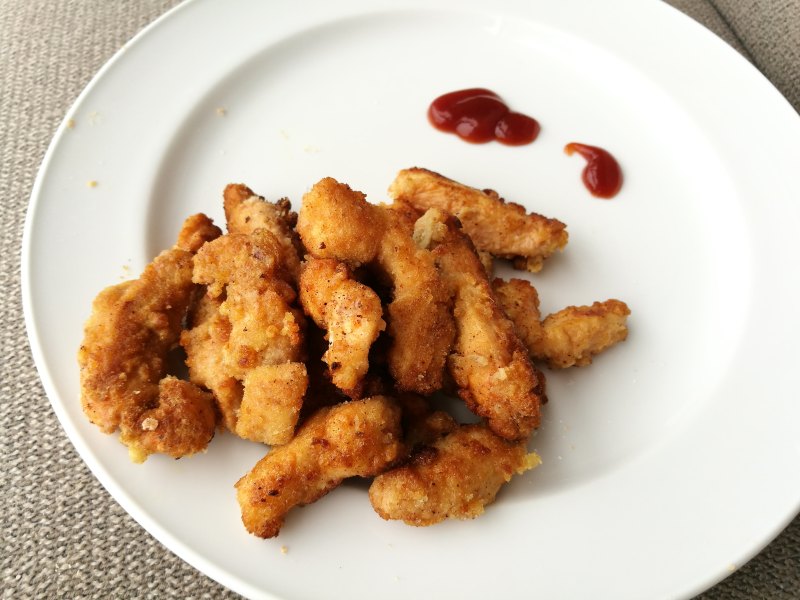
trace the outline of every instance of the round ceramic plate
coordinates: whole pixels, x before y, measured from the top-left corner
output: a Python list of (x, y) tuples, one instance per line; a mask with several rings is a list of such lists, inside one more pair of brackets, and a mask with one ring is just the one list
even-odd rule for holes
[[(430, 598), (541, 597), (675, 598), (695, 595), (742, 565), (790, 521), (800, 503), (800, 414), (794, 370), (800, 321), (790, 304), (800, 291), (794, 235), (800, 216), (796, 180), (800, 118), (760, 74), (720, 40), (661, 2), (376, 0), (282, 2), (195, 0), (175, 9), (123, 48), (83, 93), (55, 137), (35, 186), (24, 239), (24, 305), (33, 352), (51, 403), (70, 438), (93, 472), (125, 509), (167, 547), (216, 580), (251, 598)], [(291, 513), (278, 539), (257, 540), (241, 526), (233, 485), (267, 450), (262, 446), (219, 434), (204, 455), (176, 461), (157, 456), (134, 466), (116, 437), (101, 434), (80, 412), (76, 353), (92, 299), (105, 286), (136, 276), (158, 251), (171, 245), (184, 217), (201, 210), (222, 221), (221, 192), (227, 182), (242, 182), (271, 199), (288, 196), (298, 208), (304, 192), (321, 177), (332, 176), (380, 202), (399, 168), (423, 166), (475, 187), (496, 189), (508, 199), (568, 224), (570, 245), (534, 278), (545, 314), (570, 305), (619, 297), (631, 306), (630, 339), (597, 358), (591, 367), (547, 372), (549, 397), (541, 428), (530, 442), (544, 464), (507, 485), (483, 517), (420, 529), (382, 520), (371, 510), (364, 482), (348, 482), (316, 503)], [(539, 139), (529, 146), (471, 145), (433, 129), (426, 120), (427, 105), (442, 92), (486, 86), (543, 124)], [(571, 140), (602, 146), (613, 153), (624, 167), (625, 187), (611, 202), (591, 197), (579, 181), (583, 161), (562, 151)]]

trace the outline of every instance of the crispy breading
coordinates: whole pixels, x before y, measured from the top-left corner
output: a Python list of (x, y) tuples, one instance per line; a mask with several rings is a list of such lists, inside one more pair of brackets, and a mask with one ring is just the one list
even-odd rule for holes
[[(208, 301), (197, 323), (183, 338), (191, 376), (216, 393), (227, 428), (242, 436), (271, 444), (286, 443), (297, 421), (307, 384), (303, 335), (304, 321), (302, 314), (291, 305), (297, 297), (289, 280), (292, 276), (284, 267), (282, 245), (268, 230), (259, 228), (251, 234), (229, 233), (203, 246), (195, 258), (194, 281), (207, 286)], [(279, 365), (287, 369), (282, 376), (273, 370), (265, 372), (254, 390), (248, 392), (248, 378), (259, 369)], [(293, 373), (299, 377), (289, 383), (285, 380), (285, 373)], [(244, 404), (246, 421), (239, 424)]]
[(372, 345), (386, 325), (382, 317), (382, 308), (380, 299), (372, 289), (356, 281), (347, 265), (334, 259), (318, 259), (310, 258), (302, 265), (299, 283), (299, 297), (305, 313), (313, 319), (318, 326), (326, 330), (328, 348), (322, 359), (328, 366), (333, 383), (351, 397), (358, 397), (361, 392), (362, 382), (369, 368), (369, 352)]
[(477, 254), (486, 274), (487, 278), (492, 278), (494, 273), (494, 258), (492, 254), (488, 252), (479, 250), (478, 249)]
[[(177, 344), (182, 324), (196, 287), (192, 281), (193, 253), (177, 245), (157, 256), (137, 279), (106, 288), (95, 299), (78, 355), (80, 370), (82, 408), (89, 419), (108, 434), (120, 429), (121, 439), (129, 448), (132, 459), (141, 463), (150, 453), (161, 452), (177, 457), (192, 454), (204, 448), (213, 436), (215, 421), (211, 398), (187, 382), (177, 383), (169, 380), (160, 386), (159, 382), (167, 375), (167, 355)], [(184, 248), (195, 248), (221, 233), (207, 217), (195, 215), (186, 220), (178, 239)], [(154, 430), (142, 429), (141, 424), (151, 413), (160, 425)]]
[(610, 299), (603, 302), (595, 302), (590, 306), (570, 306), (548, 316), (541, 322), (537, 290), (530, 282), (516, 279), (508, 281), (496, 279), (492, 284), (503, 308), (516, 327), (517, 332), (534, 360), (545, 362), (550, 368), (563, 368), (589, 365), (597, 354), (626, 339), (628, 334), (627, 321), (630, 311), (625, 303), (615, 299)]
[(464, 185), (429, 170), (420, 168), (411, 168), (400, 171), (389, 188), (389, 194), (396, 201), (406, 202), (423, 211), (434, 207), (456, 216), (478, 250), (488, 252), (494, 256), (513, 260), (515, 267), (533, 272), (541, 270), (544, 260), (557, 251), (563, 250), (568, 240), (565, 223), (534, 213), (527, 213), (524, 207), (515, 203), (507, 202), (492, 190), (481, 190)]
[(432, 409), (427, 399), (414, 394), (405, 393), (398, 395), (397, 399), (402, 408), (402, 423), (404, 438), (407, 448), (411, 451), (424, 445), (429, 445), (442, 436), (454, 430), (458, 425), (454, 418), (445, 411)]
[(474, 413), (486, 419), (491, 429), (500, 436), (510, 440), (526, 439), (540, 423), (540, 406), (545, 400), (545, 378), (531, 363), (527, 350), (518, 337), (512, 324), (498, 303), (471, 240), (460, 229), (457, 219), (437, 209), (431, 209), (416, 222), (414, 239), (431, 247), (443, 279), (451, 288), (455, 298), (454, 312), (457, 330), (453, 352), (448, 359), (449, 370), (458, 388), (458, 394)]
[[(306, 330), (306, 342), (308, 354), (306, 365), (309, 384), (304, 399), (299, 422), (301, 423), (316, 412), (320, 408), (337, 404), (351, 399), (332, 383), (330, 379), (327, 365), (323, 362), (322, 357), (327, 350), (329, 344), (324, 338), (325, 332), (316, 326), (313, 320), (309, 320)], [(366, 394), (366, 396), (377, 395), (379, 394)]]
[(302, 320), (290, 304), (297, 298), (294, 289), (283, 277), (280, 246), (275, 236), (260, 228), (252, 234), (227, 234), (202, 247), (195, 259), (194, 282), (208, 285), (208, 294), (212, 297), (221, 297), (224, 291), (224, 299), (218, 310), (230, 321), (231, 329), (223, 353), (223, 364), (230, 374), (242, 380), (250, 369), (265, 364), (271, 365), (303, 360), (304, 351), (302, 341)]
[(502, 485), (510, 480), (514, 474), (520, 474), (538, 465), (540, 461), (536, 454), (528, 454), (524, 441), (510, 442), (498, 436), (483, 424), (463, 425), (417, 451), (407, 463), (377, 476), (368, 491), (373, 508), (383, 519), (400, 520), (415, 526), (428, 526), (449, 518), (470, 519), (481, 515), (487, 505), (494, 501)]
[(228, 232), (249, 234), (258, 229), (266, 229), (278, 240), (282, 249), (282, 262), (291, 275), (292, 281), (296, 281), (299, 275), (300, 259), (302, 248), (298, 235), (294, 230), (297, 220), (297, 214), (291, 211), (291, 203), (288, 198), (282, 198), (274, 203), (269, 202), (263, 197), (256, 194), (244, 184), (228, 184), (223, 193), (223, 200)]
[(387, 329), (392, 342), (388, 355), (389, 369), (400, 390), (429, 394), (441, 388), (446, 357), (450, 350), (455, 331), (451, 311), (451, 296), (442, 283), (430, 252), (415, 246), (406, 218), (387, 208), (368, 203), (364, 195), (329, 177), (316, 184), (304, 197), (298, 220), (297, 229), (308, 252), (316, 258), (340, 260), (354, 268), (369, 264), (392, 283), (392, 298), (387, 308)]
[(191, 309), (187, 321), (188, 327), (181, 333), (180, 342), (186, 353), (186, 363), (188, 367), (190, 381), (211, 391), (222, 418), (222, 425), (231, 431), (235, 430), (243, 394), (243, 388), (241, 383), (221, 368), (221, 360), (223, 349), (229, 338), (231, 328), (229, 320), (220, 314), (219, 309), (222, 300), (203, 294)]
[(184, 223), (179, 233), (175, 247), (194, 254), (207, 242), (216, 238), (222, 235), (222, 231), (213, 222), (208, 216), (202, 213), (198, 213), (187, 218)]
[(390, 398), (379, 396), (320, 409), (298, 428), (295, 438), (287, 444), (273, 449), (255, 465), (253, 469), (236, 483), (237, 495), (244, 524), (248, 531), (260, 537), (267, 538), (277, 536), (287, 514), (292, 508), (314, 502), (336, 487), (347, 477), (371, 477), (381, 472), (398, 459), (403, 449), (400, 426), (400, 407)]
[(299, 416), (302, 403), (308, 384), (308, 377), (305, 365), (296, 361), (277, 365), (265, 365), (254, 368), (247, 375), (244, 381), (243, 395), (235, 431), (240, 437), (269, 444), (285, 444), (292, 439)]
[(540, 302), (537, 290), (529, 281), (515, 278), (504, 280), (496, 277), (492, 282), (492, 286), (499, 303), (508, 317), (513, 323), (520, 339), (533, 357), (542, 358), (535, 355), (534, 350), (539, 346), (544, 335), (541, 322)]

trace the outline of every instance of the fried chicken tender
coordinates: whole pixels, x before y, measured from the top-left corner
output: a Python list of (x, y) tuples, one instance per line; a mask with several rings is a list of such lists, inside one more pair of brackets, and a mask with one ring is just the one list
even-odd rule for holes
[(336, 487), (347, 477), (371, 477), (383, 471), (400, 457), (403, 449), (400, 426), (400, 407), (389, 397), (378, 396), (320, 409), (299, 428), (295, 437), (286, 445), (273, 449), (255, 465), (253, 469), (236, 483), (237, 495), (244, 524), (248, 531), (260, 537), (268, 538), (277, 536), (287, 514), (292, 508), (314, 502)]
[(369, 495), (372, 507), (385, 520), (401, 520), (412, 526), (428, 526), (449, 518), (470, 519), (481, 515), (487, 505), (494, 501), (502, 485), (510, 480), (514, 474), (520, 474), (541, 464), (539, 458), (535, 453), (528, 454), (524, 441), (510, 442), (498, 436), (483, 424), (460, 425), (450, 433), (417, 451), (408, 463), (378, 475), (370, 486)]
[(557, 251), (563, 250), (568, 240), (565, 223), (534, 213), (527, 214), (524, 207), (518, 204), (504, 201), (494, 190), (481, 190), (469, 187), (449, 179), (437, 173), (421, 168), (412, 168), (400, 171), (388, 191), (393, 200), (409, 203), (418, 209), (424, 211), (430, 208), (437, 208), (458, 217), (464, 229), (478, 250), (487, 252), (496, 257), (511, 259), (517, 268), (537, 272), (541, 270), (544, 260)]
[(291, 211), (291, 203), (288, 198), (282, 198), (274, 203), (266, 201), (264, 197), (259, 196), (244, 184), (228, 184), (223, 193), (223, 200), (228, 232), (250, 234), (259, 229), (267, 229), (278, 241), (282, 249), (282, 256), (281, 260), (292, 277), (292, 281), (297, 281), (300, 267), (300, 257), (303, 253), (299, 237), (294, 230), (297, 220), (297, 214)]
[(597, 354), (626, 339), (628, 334), (627, 321), (630, 311), (625, 303), (615, 299), (610, 299), (603, 302), (595, 302), (590, 306), (570, 306), (550, 315), (541, 322), (538, 294), (534, 286), (528, 281), (516, 279), (505, 281), (497, 278), (493, 283), (494, 290), (504, 310), (515, 326), (518, 334), (535, 360), (545, 362), (550, 368), (563, 368), (589, 365)]
[(492, 431), (509, 440), (525, 440), (540, 423), (540, 406), (545, 400), (545, 378), (531, 363), (527, 350), (516, 334), (513, 324), (506, 316), (496, 299), (483, 267), (470, 240), (459, 228), (457, 219), (437, 209), (431, 209), (417, 221), (414, 234), (417, 242), (424, 247), (431, 247), (444, 281), (452, 288), (455, 298), (454, 314), (457, 328), (457, 334), (453, 352), (448, 359), (449, 370), (458, 388), (458, 394), (474, 413), (486, 419)]
[(320, 327), (327, 331), (326, 335), (329, 345), (322, 359), (328, 366), (333, 383), (351, 397), (358, 397), (361, 392), (362, 382), (369, 368), (369, 352), (372, 345), (386, 325), (382, 317), (382, 305), (379, 297), (372, 289), (354, 280), (348, 266), (334, 259), (309, 259), (302, 265), (299, 284), (299, 298), (305, 312)]
[(409, 224), (403, 216), (385, 207), (368, 203), (364, 195), (329, 177), (316, 184), (304, 197), (298, 220), (297, 229), (308, 252), (317, 259), (335, 259), (346, 263), (353, 269), (365, 264), (373, 267), (392, 282), (392, 298), (387, 308), (388, 318), (387, 330), (392, 341), (388, 354), (389, 369), (400, 390), (429, 394), (442, 387), (445, 362), (454, 338), (455, 330), (451, 313), (451, 295), (442, 283), (430, 252), (416, 246), (412, 238)]
[(593, 357), (615, 344), (626, 339), (628, 334), (627, 321), (630, 311), (625, 303), (615, 299), (610, 299), (603, 302), (595, 302), (590, 306), (570, 306), (546, 317), (542, 324), (544, 335), (540, 346), (535, 347), (534, 356), (541, 355), (548, 365), (554, 368), (563, 368), (571, 366), (585, 366), (591, 364)]
[[(216, 393), (227, 427), (242, 437), (270, 444), (283, 444), (291, 439), (307, 384), (302, 330), (304, 325), (302, 314), (291, 306), (297, 296), (289, 281), (291, 277), (283, 262), (283, 248), (279, 240), (265, 229), (258, 229), (251, 234), (229, 233), (203, 246), (195, 257), (193, 281), (207, 286), (206, 314), (198, 314), (197, 326), (183, 336), (191, 376)], [(233, 380), (241, 383), (241, 400), (238, 386)]]
[(120, 440), (128, 446), (130, 459), (134, 462), (141, 463), (151, 454), (166, 454), (175, 458), (186, 456), (205, 450), (213, 435), (216, 425), (216, 414), (213, 407), (213, 396), (192, 383), (172, 376), (166, 376), (159, 381), (157, 405), (136, 415), (129, 413), (130, 422), (124, 418), (125, 425), (121, 426)]
[(137, 279), (106, 288), (95, 299), (78, 355), (80, 370), (82, 408), (89, 419), (107, 434), (120, 429), (120, 440), (128, 446), (131, 460), (142, 463), (150, 453), (164, 453), (177, 458), (202, 451), (213, 436), (216, 420), (211, 396), (190, 383), (167, 377), (167, 355), (177, 344), (182, 324), (196, 287), (192, 281), (193, 251), (221, 233), (205, 215), (196, 215), (186, 220), (175, 246), (157, 256)]

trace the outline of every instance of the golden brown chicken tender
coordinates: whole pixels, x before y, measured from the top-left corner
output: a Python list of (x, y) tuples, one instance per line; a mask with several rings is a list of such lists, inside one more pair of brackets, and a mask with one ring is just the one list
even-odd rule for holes
[(565, 223), (534, 213), (527, 214), (522, 205), (504, 201), (494, 190), (481, 190), (469, 187), (449, 179), (437, 173), (421, 168), (413, 168), (400, 171), (388, 191), (393, 200), (408, 203), (422, 211), (432, 208), (437, 208), (456, 216), (478, 250), (487, 252), (494, 256), (513, 260), (515, 267), (533, 272), (541, 270), (544, 260), (557, 251), (563, 250), (568, 240)]
[(354, 280), (348, 266), (334, 259), (310, 259), (302, 265), (299, 284), (299, 297), (305, 313), (313, 319), (318, 326), (326, 330), (328, 348), (322, 359), (328, 366), (333, 383), (351, 397), (358, 397), (361, 392), (362, 382), (369, 368), (369, 352), (373, 343), (385, 328), (380, 298), (372, 289)]
[(627, 321), (630, 311), (625, 303), (614, 299), (601, 302), (595, 302), (590, 306), (569, 306), (546, 317), (542, 323), (544, 334), (539, 345), (534, 347), (533, 356), (541, 356), (552, 368), (563, 368), (571, 366), (585, 366), (591, 364), (593, 357), (615, 344), (626, 339), (628, 334)]
[(138, 413), (130, 413), (121, 427), (120, 440), (128, 446), (131, 460), (138, 463), (142, 462), (151, 454), (164, 454), (177, 458), (204, 451), (213, 436), (217, 419), (213, 404), (213, 396), (192, 383), (168, 375), (158, 382), (158, 405)]
[[(227, 234), (202, 247), (195, 258), (194, 281), (206, 285), (209, 298), (194, 328), (183, 336), (191, 376), (217, 394), (226, 425), (240, 436), (270, 444), (286, 443), (291, 437), (298, 418), (307, 383), (303, 337), (304, 318), (292, 305), (297, 295), (289, 282), (291, 275), (284, 266), (282, 243), (266, 230), (258, 229), (251, 234)], [(253, 373), (264, 367), (276, 367), (257, 376)], [(248, 380), (253, 377), (254, 388), (248, 391)]]
[(150, 263), (138, 279), (106, 288), (95, 299), (78, 357), (80, 368), (82, 408), (89, 419), (108, 434), (120, 429), (122, 441), (128, 446), (132, 461), (141, 462), (151, 453), (160, 452), (176, 457), (192, 454), (205, 448), (214, 433), (215, 419), (211, 397), (191, 384), (165, 377), (167, 373), (167, 355), (177, 344), (182, 324), (196, 287), (192, 281), (193, 259), (192, 250), (221, 233), (205, 215), (196, 215), (186, 220), (175, 247), (163, 252)]
[(455, 330), (451, 313), (451, 296), (442, 283), (430, 252), (415, 246), (406, 218), (385, 207), (368, 203), (364, 195), (329, 177), (316, 184), (304, 197), (298, 220), (297, 229), (308, 252), (316, 258), (340, 260), (353, 268), (369, 264), (392, 283), (392, 298), (387, 308), (388, 333), (392, 340), (388, 355), (389, 369), (400, 390), (429, 394), (442, 387), (444, 365), (454, 337)]
[(297, 221), (297, 214), (291, 211), (291, 202), (285, 197), (272, 204), (256, 194), (244, 184), (228, 184), (223, 193), (223, 200), (228, 232), (250, 234), (259, 229), (264, 229), (270, 232), (280, 244), (282, 251), (282, 261), (293, 280), (297, 282), (302, 252), (300, 240), (294, 229)]
[(615, 299), (594, 303), (590, 306), (570, 306), (550, 315), (541, 322), (537, 290), (530, 282), (517, 279), (506, 281), (498, 279), (493, 282), (493, 286), (503, 308), (514, 324), (520, 337), (535, 360), (545, 362), (550, 368), (565, 368), (573, 366), (585, 366), (591, 364), (593, 357), (626, 338), (628, 334), (627, 321), (630, 311), (625, 303)]
[(373, 508), (383, 519), (401, 520), (410, 525), (428, 526), (449, 518), (472, 519), (483, 513), (487, 505), (494, 501), (501, 486), (509, 481), (514, 474), (520, 474), (538, 465), (540, 461), (536, 454), (528, 454), (524, 441), (510, 442), (498, 436), (483, 424), (462, 425), (450, 433), (417, 451), (407, 463), (377, 476), (368, 491)]
[(431, 247), (444, 281), (451, 287), (455, 298), (454, 310), (457, 332), (453, 352), (448, 359), (449, 370), (458, 388), (458, 394), (474, 413), (486, 419), (490, 428), (499, 435), (510, 440), (526, 439), (540, 423), (540, 406), (545, 400), (544, 377), (531, 363), (527, 350), (517, 336), (514, 327), (498, 303), (472, 243), (459, 227), (456, 218), (432, 208), (416, 222), (415, 239), (425, 247)]
[(403, 449), (400, 426), (400, 408), (392, 399), (379, 396), (320, 409), (301, 426), (293, 440), (286, 445), (273, 449), (256, 464), (254, 468), (237, 482), (236, 486), (243, 522), (248, 531), (260, 537), (267, 538), (277, 536), (286, 516), (292, 508), (314, 502), (336, 487), (347, 477), (369, 477), (380, 473), (399, 458)]

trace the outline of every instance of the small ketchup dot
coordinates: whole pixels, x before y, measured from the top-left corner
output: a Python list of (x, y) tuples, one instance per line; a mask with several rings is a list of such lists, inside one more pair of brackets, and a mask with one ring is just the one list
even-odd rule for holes
[(585, 186), (592, 195), (600, 198), (609, 199), (615, 196), (621, 188), (623, 180), (621, 169), (615, 158), (607, 151), (601, 148), (579, 143), (573, 142), (566, 145), (564, 149), (566, 154), (571, 155), (577, 152), (588, 161), (582, 173), (582, 179)]

